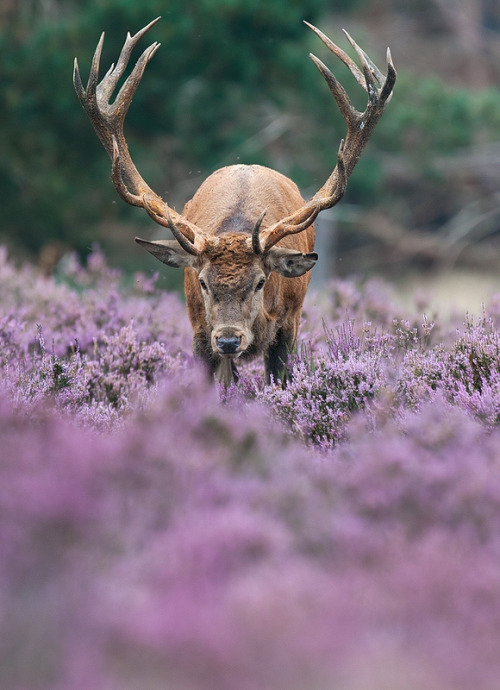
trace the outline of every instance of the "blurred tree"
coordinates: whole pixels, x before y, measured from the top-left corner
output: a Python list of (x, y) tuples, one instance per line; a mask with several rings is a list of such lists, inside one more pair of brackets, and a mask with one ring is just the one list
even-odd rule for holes
[[(461, 207), (473, 205), (479, 219), (490, 212), (500, 180), (500, 171), (491, 154), (500, 130), (500, 96), (497, 89), (475, 89), (465, 71), (457, 68), (457, 55), (464, 61), (465, 17), (475, 17), (475, 32), (488, 37), (490, 47), (479, 56), (488, 62), (482, 73), (497, 74), (495, 39), (500, 17), (495, 0), (481, 0), (482, 13), (472, 12), (470, 0), (460, 0), (452, 22), (453, 4), (447, 0), (410, 0), (338, 0), (334, 10), (327, 0), (168, 0), (93, 0), (83, 6), (75, 0), (3, 0), (0, 6), (1, 91), (0, 168), (0, 240), (34, 255), (49, 243), (86, 252), (95, 239), (107, 247), (134, 247), (122, 238), (125, 223), (152, 225), (145, 214), (120, 203), (109, 179), (110, 164), (76, 98), (71, 83), (72, 61), (76, 54), (85, 80), (101, 30), (106, 30), (101, 73), (118, 57), (127, 29), (133, 33), (157, 15), (164, 14), (148, 40), (164, 44), (150, 64), (127, 119), (126, 132), (135, 162), (152, 187), (179, 209), (205, 176), (220, 166), (237, 162), (268, 164), (293, 178), (306, 193), (317, 190), (331, 170), (345, 127), (327, 87), (306, 56), (310, 49), (327, 62), (361, 108), (365, 97), (346, 70), (303, 25), (301, 19), (312, 20), (346, 48), (338, 28), (344, 24), (383, 68), (381, 45), (394, 42), (394, 56), (399, 75), (394, 97), (352, 178), (338, 217), (372, 207), (388, 226), (435, 233), (461, 216)], [(354, 227), (378, 234), (379, 225), (366, 216)], [(359, 239), (348, 219), (345, 237), (357, 247)], [(463, 89), (445, 85), (448, 77), (463, 83)], [(447, 52), (443, 47), (447, 40), (456, 41)], [(438, 62), (442, 78), (434, 74)]]
[[(115, 191), (106, 183), (110, 165), (79, 105), (70, 82), (73, 56), (78, 55), (84, 79), (101, 30), (107, 30), (102, 63), (103, 71), (118, 55), (127, 30), (134, 32), (163, 11), (164, 20), (155, 27), (153, 39), (165, 44), (150, 65), (127, 120), (127, 133), (144, 173), (154, 183), (168, 186), (179, 169), (210, 169), (231, 154), (237, 142), (254, 135), (256, 127), (247, 120), (248, 109), (257, 111), (265, 101), (279, 102), (279, 92), (306, 80), (304, 73), (306, 34), (301, 19), (314, 19), (325, 8), (326, 0), (267, 0), (201, 0), (192, 3), (170, 0), (166, 9), (160, 0), (97, 0), (84, 8), (73, 2), (12, 0), (3, 10), (0, 19), (10, 30), (1, 32), (0, 43), (4, 87), (0, 93), (0, 105), (4, 122), (0, 135), (0, 184), (3, 199), (1, 225), (2, 239), (36, 253), (50, 238), (84, 251), (96, 234), (96, 222), (102, 217), (109, 223), (116, 222), (121, 207), (113, 204)], [(159, 152), (155, 160), (150, 160), (147, 150)]]

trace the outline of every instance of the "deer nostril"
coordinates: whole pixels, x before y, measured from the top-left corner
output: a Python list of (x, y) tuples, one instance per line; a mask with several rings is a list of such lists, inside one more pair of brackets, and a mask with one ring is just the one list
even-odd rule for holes
[(220, 353), (225, 354), (232, 354), (236, 353), (241, 343), (241, 337), (218, 337), (216, 340), (216, 344), (218, 349)]

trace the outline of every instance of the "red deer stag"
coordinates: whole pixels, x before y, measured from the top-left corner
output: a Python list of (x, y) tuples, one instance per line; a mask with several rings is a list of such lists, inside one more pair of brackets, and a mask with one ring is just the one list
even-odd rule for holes
[(329, 69), (314, 55), (310, 56), (326, 81), (347, 125), (347, 133), (338, 150), (335, 168), (325, 183), (306, 203), (292, 181), (276, 171), (257, 165), (233, 165), (218, 170), (207, 178), (180, 214), (169, 207), (145, 182), (132, 161), (123, 131), (124, 119), (148, 63), (160, 46), (155, 42), (144, 51), (112, 103), (110, 98), (126, 68), (132, 51), (143, 35), (157, 22), (159, 17), (133, 36), (128, 35), (118, 60), (99, 83), (99, 65), (104, 37), (103, 33), (93, 58), (87, 88), (83, 87), (76, 59), (74, 71), (74, 85), (78, 96), (112, 162), (112, 179), (119, 195), (129, 204), (142, 207), (155, 222), (170, 229), (175, 239), (150, 241), (135, 238), (139, 244), (168, 266), (185, 268), (185, 291), (188, 311), (194, 334), (193, 347), (195, 355), (207, 364), (211, 372), (227, 385), (237, 377), (235, 359), (245, 360), (259, 354), (264, 356), (267, 380), (280, 379), (285, 383), (287, 358), (295, 343), (310, 270), (318, 259), (314, 251), (314, 220), (322, 210), (333, 207), (343, 197), (347, 181), (392, 94), (397, 75), (387, 50), (387, 76), (383, 75), (359, 46), (345, 33), (361, 64), (361, 69), (346, 53), (315, 27), (305, 22), (331, 51), (345, 64), (368, 95), (368, 105), (362, 114), (353, 107), (344, 89)]

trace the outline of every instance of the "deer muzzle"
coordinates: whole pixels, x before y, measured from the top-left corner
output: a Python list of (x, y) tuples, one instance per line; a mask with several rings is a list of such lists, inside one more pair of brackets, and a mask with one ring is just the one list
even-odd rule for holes
[(212, 333), (212, 347), (215, 352), (220, 355), (231, 356), (238, 356), (245, 351), (249, 343), (249, 339), (241, 329), (238, 329), (225, 327), (225, 328), (214, 329)]
[(238, 350), (241, 344), (241, 337), (233, 336), (228, 337), (220, 337), (216, 339), (216, 343), (218, 351), (222, 354), (235, 354)]

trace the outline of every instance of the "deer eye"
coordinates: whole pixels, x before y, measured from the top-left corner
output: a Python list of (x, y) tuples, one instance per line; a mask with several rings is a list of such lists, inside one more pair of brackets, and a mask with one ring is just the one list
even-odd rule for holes
[(263, 277), (262, 279), (260, 279), (255, 288), (255, 290), (256, 292), (261, 290), (264, 286), (266, 281), (265, 280)]
[(203, 291), (205, 291), (207, 290), (207, 286), (204, 280), (200, 278), (199, 281), (201, 287)]

